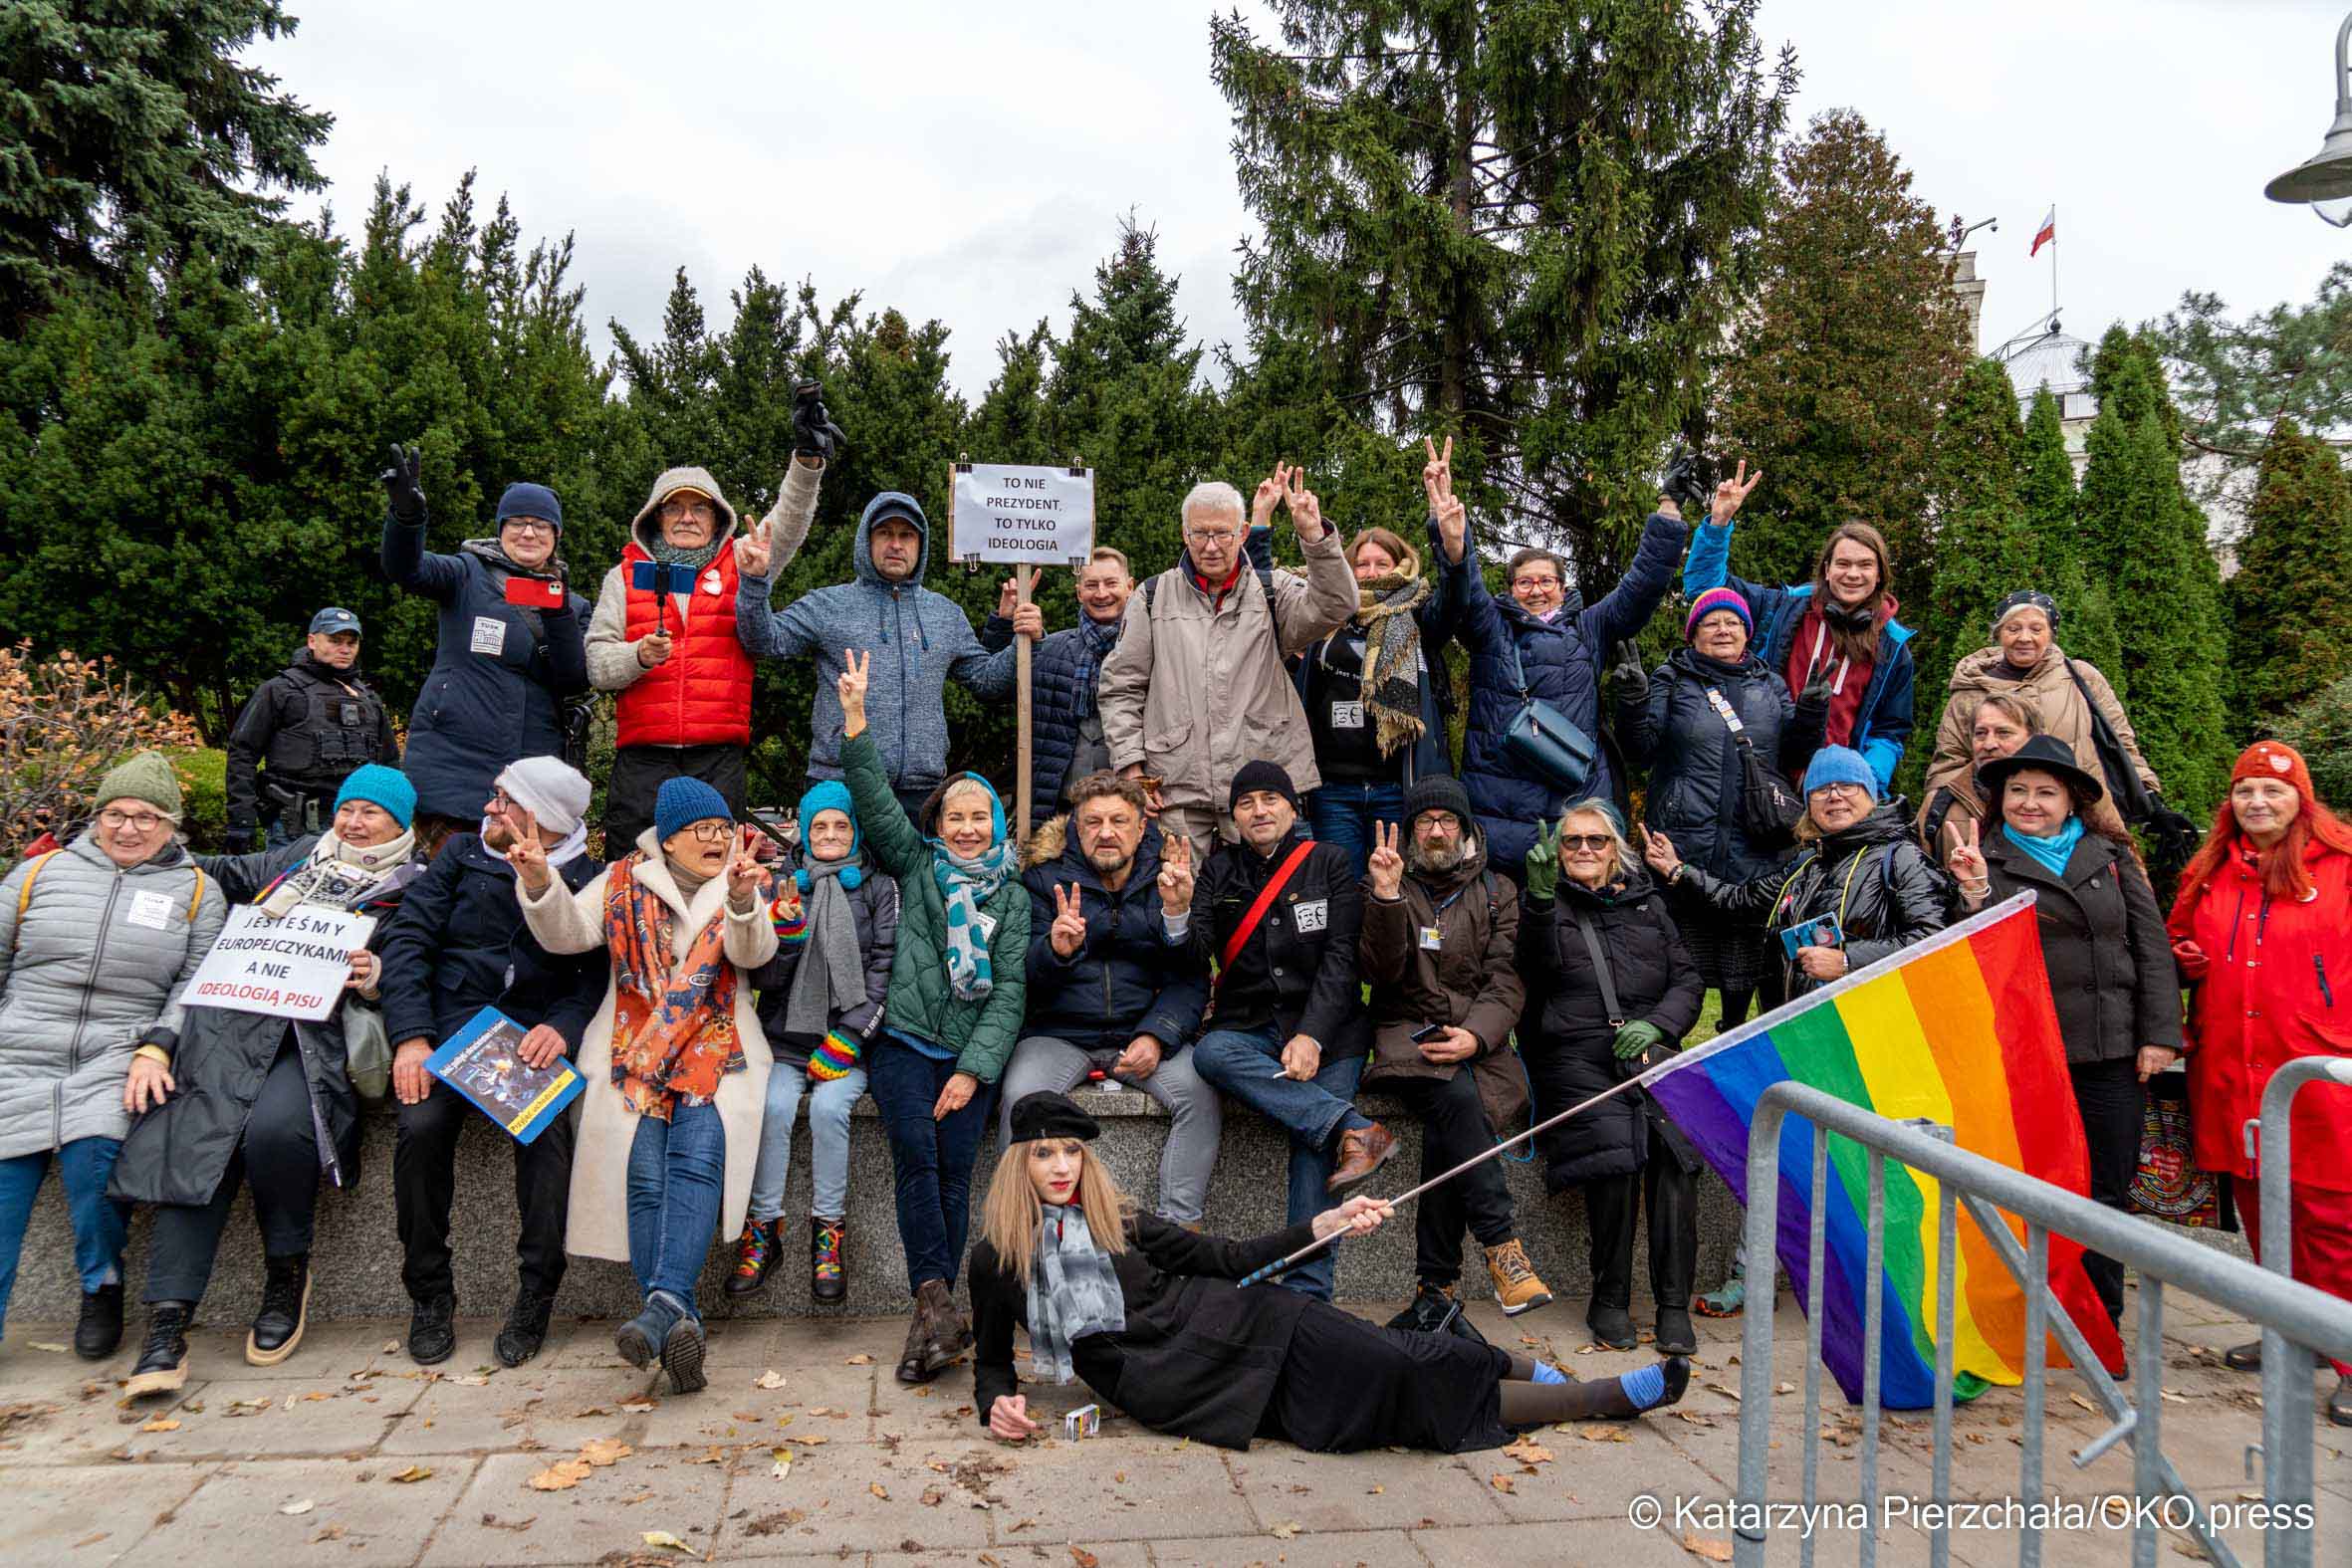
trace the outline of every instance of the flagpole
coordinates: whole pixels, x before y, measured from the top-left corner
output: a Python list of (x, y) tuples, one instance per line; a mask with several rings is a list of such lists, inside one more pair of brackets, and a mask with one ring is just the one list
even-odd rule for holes
[(2053, 252), (2052, 267), (2052, 330), (2055, 331), (2059, 307), (2057, 245), (2058, 241), (2055, 222), (2055, 207), (2054, 202), (2051, 211), (2051, 225), (2052, 235), (2050, 243)]

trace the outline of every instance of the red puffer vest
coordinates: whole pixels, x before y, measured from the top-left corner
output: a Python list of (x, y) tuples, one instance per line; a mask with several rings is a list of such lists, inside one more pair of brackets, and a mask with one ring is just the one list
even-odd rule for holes
[[(645, 671), (619, 694), (616, 704), (618, 746), (749, 745), (754, 663), (738, 641), (736, 629), (737, 566), (731, 538), (700, 574), (681, 628), (674, 597), (665, 611), (657, 611), (654, 594), (629, 584), (625, 603), (625, 634), (632, 642), (656, 633), (664, 613), (673, 639), (673, 654), (665, 663)], [(625, 582), (632, 576), (634, 563), (652, 559), (634, 539), (620, 557)]]

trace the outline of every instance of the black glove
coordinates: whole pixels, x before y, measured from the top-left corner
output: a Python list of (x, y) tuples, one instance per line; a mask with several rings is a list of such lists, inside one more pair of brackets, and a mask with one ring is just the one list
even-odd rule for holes
[(2192, 844), (2199, 840), (2200, 834), (2197, 824), (2187, 815), (2167, 806), (2159, 796), (2150, 795), (2149, 825), (2152, 829), (2166, 836)]
[(845, 446), (845, 434), (832, 420), (823, 400), (822, 382), (813, 379), (799, 383), (796, 388), (793, 421), (796, 456), (814, 457), (828, 464)]
[(1673, 501), (1687, 514), (1696, 517), (1706, 515), (1712, 503), (1713, 487), (1708, 466), (1702, 457), (1687, 450), (1678, 450), (1670, 461), (1661, 482), (1660, 493)]
[(1826, 709), (1831, 697), (1831, 684), (1828, 668), (1824, 666), (1815, 672), (1795, 698), (1797, 706), (1809, 709)]
[(249, 826), (229, 826), (223, 836), (224, 853), (239, 855), (253, 852), (257, 846), (257, 829)]
[(386, 490), (392, 517), (405, 524), (413, 524), (424, 520), (426, 509), (425, 497), (421, 489), (421, 453), (419, 447), (394, 444), (390, 449), (393, 464), (378, 477)]
[(1607, 672), (1620, 694), (1620, 700), (1643, 700), (1647, 697), (1649, 683), (1638, 646), (1631, 639), (1617, 642), (1613, 651), (1614, 661)]

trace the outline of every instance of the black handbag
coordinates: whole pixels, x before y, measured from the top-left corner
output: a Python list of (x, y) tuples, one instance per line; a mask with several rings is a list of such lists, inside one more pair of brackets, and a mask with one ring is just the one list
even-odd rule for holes
[(1734, 708), (1716, 686), (1705, 687), (1706, 698), (1730, 731), (1739, 754), (1743, 788), (1736, 818), (1753, 848), (1782, 848), (1793, 841), (1793, 830), (1805, 814), (1805, 802), (1792, 785), (1757, 752)]
[(2126, 823), (2139, 826), (2151, 820), (2153, 807), (2147, 790), (2113, 727), (2083, 681), (2070, 658), (2065, 659), (2067, 671), (2091, 718), (2094, 745), (2110, 795)]
[(1524, 771), (1549, 784), (1555, 792), (1574, 798), (1593, 777), (1596, 750), (1593, 740), (1553, 705), (1530, 697), (1516, 639), (1505, 629), (1521, 706), (1505, 728), (1500, 747), (1506, 757)]

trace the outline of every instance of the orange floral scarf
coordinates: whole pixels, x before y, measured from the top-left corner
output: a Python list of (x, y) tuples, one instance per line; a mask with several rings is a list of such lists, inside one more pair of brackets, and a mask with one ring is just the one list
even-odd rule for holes
[(640, 849), (612, 865), (603, 904), (608, 945), (613, 958), (616, 1013), (611, 1048), (612, 1081), (637, 1114), (668, 1121), (677, 1103), (702, 1104), (714, 1098), (722, 1077), (746, 1067), (733, 1013), (738, 972), (724, 955), (725, 915), (723, 909), (695, 936), (684, 958), (672, 958), (676, 915), (665, 901), (633, 874), (645, 855)]

